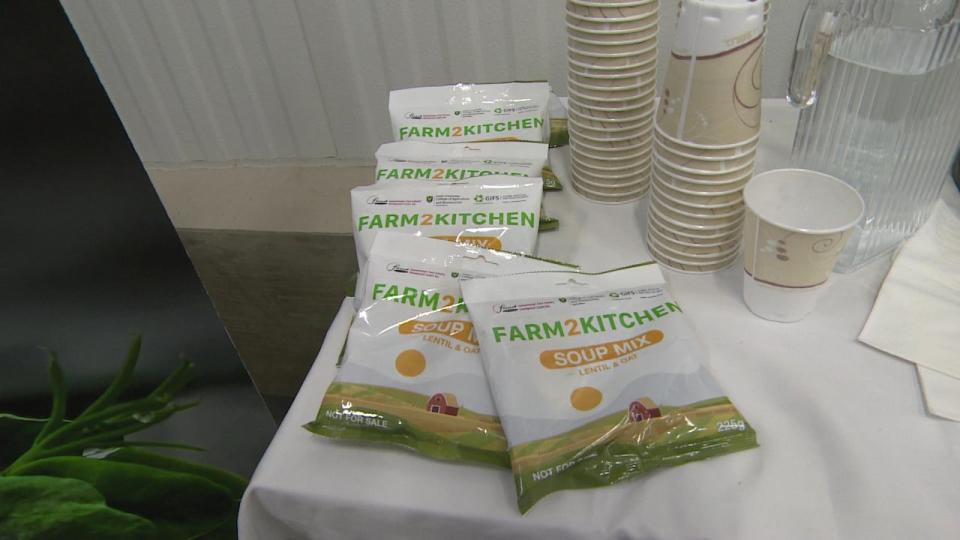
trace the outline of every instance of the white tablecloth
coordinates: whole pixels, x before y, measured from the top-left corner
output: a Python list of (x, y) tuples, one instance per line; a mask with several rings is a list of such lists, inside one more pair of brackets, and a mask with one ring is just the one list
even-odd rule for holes
[[(914, 366), (855, 341), (890, 263), (888, 258), (849, 275), (838, 275), (814, 313), (796, 325), (767, 322), (750, 314), (741, 301), (741, 268), (705, 275), (668, 274), (671, 288), (709, 349), (709, 363), (718, 381), (757, 431), (761, 448), (664, 470), (608, 488), (560, 492), (546, 497), (525, 516), (518, 514), (510, 472), (433, 461), (402, 450), (332, 442), (309, 433), (300, 427), (311, 419), (331, 378), (350, 320), (346, 302), (328, 335), (316, 362), (259, 467), (244, 498), (240, 516), (241, 539), (520, 538), (805, 538), (960, 538), (960, 425), (926, 415)], [(576, 262), (590, 272), (648, 259), (640, 231), (644, 211), (636, 205), (606, 206), (587, 202), (570, 190), (546, 196), (546, 210), (562, 219), (560, 231), (541, 234), (540, 255)], [(766, 102), (757, 171), (786, 165), (797, 115), (788, 106)], [(556, 173), (566, 178), (566, 150), (552, 156)]]

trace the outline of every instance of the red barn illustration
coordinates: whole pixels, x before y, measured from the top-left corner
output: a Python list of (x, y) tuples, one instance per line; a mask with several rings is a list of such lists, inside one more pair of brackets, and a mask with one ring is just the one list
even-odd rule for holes
[(430, 412), (454, 416), (458, 416), (459, 405), (455, 395), (451, 393), (437, 393), (431, 397), (427, 404), (426, 410)]
[(641, 398), (632, 402), (629, 407), (630, 422), (637, 422), (662, 416), (659, 408), (654, 401), (648, 398)]

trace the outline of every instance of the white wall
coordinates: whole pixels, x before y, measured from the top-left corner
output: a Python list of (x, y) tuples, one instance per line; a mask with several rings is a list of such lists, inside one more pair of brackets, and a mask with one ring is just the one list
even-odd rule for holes
[[(463, 81), (548, 80), (558, 94), (565, 95), (565, 57), (564, 0), (61, 0), (143, 161), (152, 164), (265, 160), (370, 159), (376, 147), (391, 137), (386, 105), (389, 89)], [(804, 1), (772, 0), (764, 62), (764, 96), (782, 97)], [(677, 0), (661, 1), (661, 67), (667, 53), (675, 18)]]

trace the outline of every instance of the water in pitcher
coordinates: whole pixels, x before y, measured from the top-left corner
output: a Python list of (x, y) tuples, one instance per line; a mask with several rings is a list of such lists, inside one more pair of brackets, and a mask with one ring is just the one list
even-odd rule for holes
[(795, 166), (827, 172), (856, 187), (866, 202), (866, 214), (838, 262), (837, 271), (852, 271), (896, 247), (924, 223), (943, 185), (953, 155), (960, 143), (960, 8), (955, 0), (813, 0), (807, 8), (799, 37), (788, 99), (802, 108), (792, 158)]

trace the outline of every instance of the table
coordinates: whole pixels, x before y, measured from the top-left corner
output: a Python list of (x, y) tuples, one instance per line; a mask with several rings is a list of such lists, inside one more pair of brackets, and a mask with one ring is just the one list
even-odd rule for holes
[[(723, 388), (757, 431), (761, 448), (664, 470), (608, 488), (560, 492), (545, 498), (524, 517), (517, 510), (510, 472), (433, 461), (399, 449), (355, 445), (321, 439), (299, 427), (311, 419), (331, 378), (350, 321), (349, 306), (345, 302), (305, 383), (252, 480), (241, 507), (240, 536), (244, 539), (309, 538), (512, 538), (818, 538), (959, 538), (960, 530), (960, 425), (926, 415), (914, 366), (855, 341), (889, 266), (889, 257), (852, 274), (838, 275), (813, 314), (798, 324), (779, 324), (754, 317), (741, 302), (741, 271), (738, 265), (714, 274), (690, 275), (668, 272), (669, 285), (710, 352), (709, 366)], [(641, 205), (605, 206), (585, 201), (569, 190), (546, 196), (547, 211), (561, 218), (561, 230), (541, 235), (539, 254), (580, 263), (585, 270), (594, 271), (648, 259), (639, 230), (645, 212)], [(784, 104), (766, 101), (757, 171), (786, 165), (797, 114)], [(559, 149), (551, 157), (556, 173), (566, 178), (567, 150)]]

